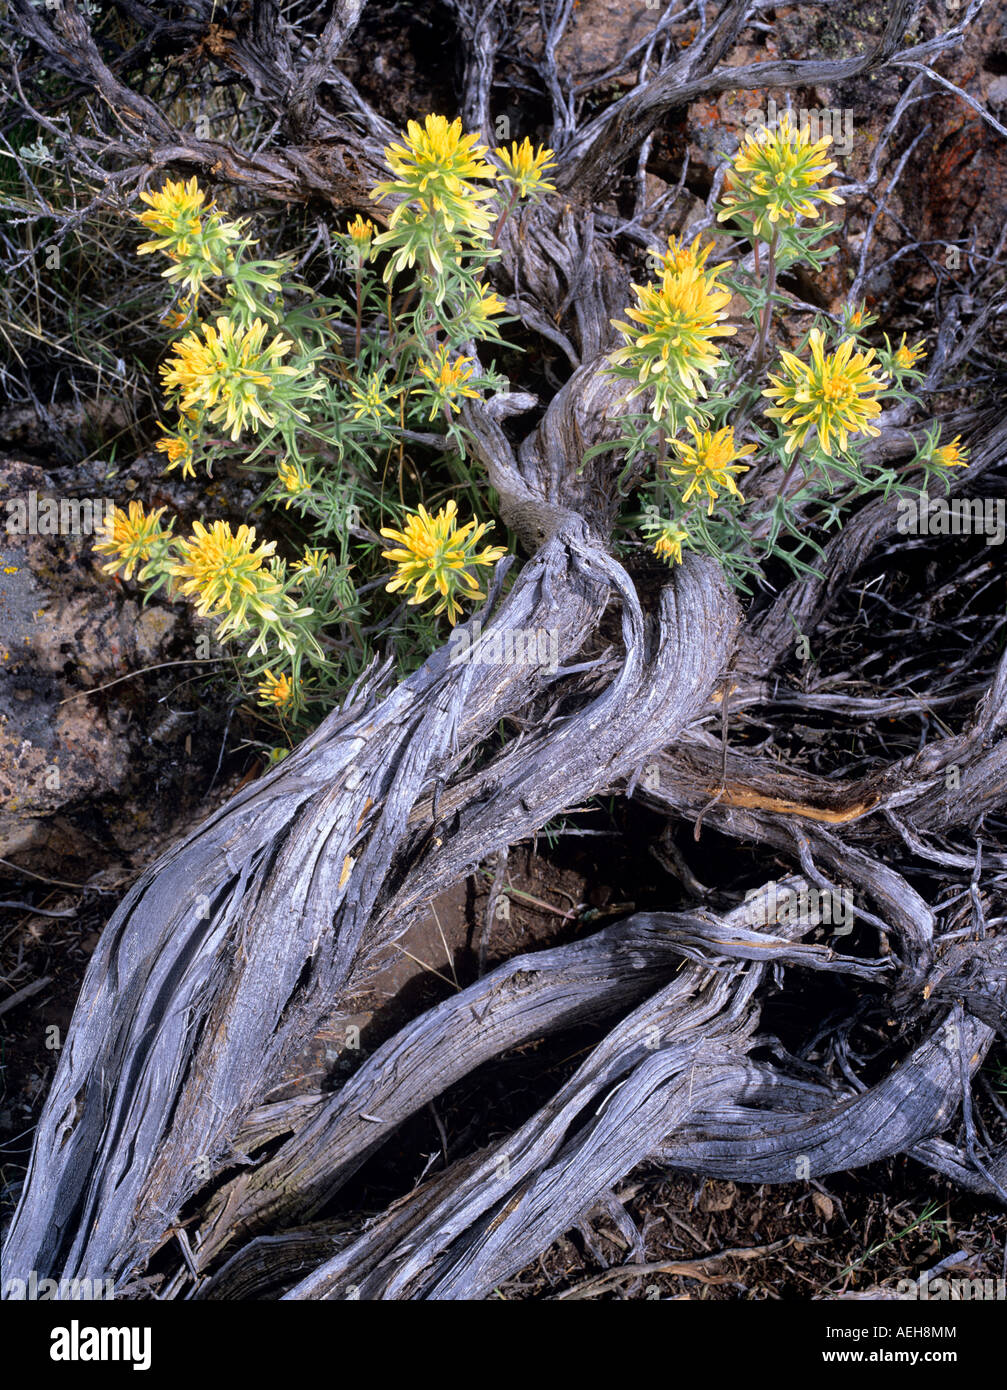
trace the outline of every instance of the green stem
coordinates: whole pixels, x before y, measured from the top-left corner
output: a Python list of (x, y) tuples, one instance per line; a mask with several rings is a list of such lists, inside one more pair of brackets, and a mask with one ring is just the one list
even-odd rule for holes
[(768, 343), (769, 328), (772, 315), (772, 301), (776, 286), (776, 255), (778, 243), (778, 230), (774, 227), (769, 245), (766, 299), (763, 309), (755, 363), (755, 373), (758, 374), (764, 362)]
[(355, 361), (358, 366), (361, 349), (362, 317), (362, 267), (359, 263), (356, 268), (355, 286), (356, 290), (356, 312), (355, 335)]

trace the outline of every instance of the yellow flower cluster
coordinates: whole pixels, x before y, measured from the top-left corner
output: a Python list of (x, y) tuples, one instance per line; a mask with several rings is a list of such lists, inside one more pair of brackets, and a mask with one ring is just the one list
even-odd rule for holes
[(419, 372), (428, 382), (428, 386), (414, 388), (412, 394), (429, 397), (432, 401), (428, 419), (433, 420), (441, 409), (445, 407), (457, 413), (460, 409), (459, 399), (463, 397), (478, 398), (480, 393), (466, 384), (474, 373), (473, 358), (460, 356), (452, 362), (446, 348), (442, 347), (433, 361), (419, 363)]
[[(137, 214), (137, 219), (154, 237), (137, 248), (139, 255), (163, 252), (174, 263), (161, 273), (164, 277), (184, 284), (193, 298), (197, 298), (207, 279), (224, 275), (233, 269), (233, 247), (242, 240), (242, 223), (227, 220), (211, 205), (204, 207), (206, 197), (194, 176), (186, 183), (169, 180), (155, 193), (142, 192), (139, 198), (148, 205), (147, 211)], [(278, 282), (272, 282), (274, 288), (279, 289)]]
[(486, 597), (477, 580), (469, 571), (471, 567), (492, 565), (506, 553), (505, 548), (487, 546), (479, 553), (475, 548), (492, 523), (476, 524), (474, 519), (458, 527), (456, 502), (451, 500), (432, 517), (422, 505), (406, 521), (404, 531), (381, 527), (380, 535), (398, 543), (396, 548), (382, 552), (382, 557), (397, 564), (397, 573), (386, 586), (387, 591), (412, 591), (407, 603), (413, 607), (439, 594), (433, 614), (446, 613), (453, 626), (461, 612), (458, 597), (470, 599)]
[(869, 422), (881, 412), (881, 405), (875, 397), (888, 383), (879, 370), (874, 350), (856, 351), (854, 338), (846, 338), (832, 355), (825, 353), (824, 338), (819, 329), (813, 329), (808, 337), (812, 360), (807, 364), (789, 352), (781, 352), (780, 375), (768, 374), (773, 385), (763, 391), (763, 395), (778, 402), (765, 413), (782, 421), (786, 438), (786, 453), (792, 453), (803, 447), (812, 431), (817, 431), (818, 445), (824, 454), (832, 456), (834, 434), (839, 450), (846, 451), (849, 435), (859, 433), (876, 436), (881, 432)]
[(775, 128), (761, 126), (746, 135), (732, 163), (728, 176), (729, 186), (718, 221), (737, 216), (751, 221), (755, 236), (768, 237), (779, 224), (794, 224), (799, 216), (818, 217), (818, 203), (841, 205), (844, 201), (838, 194), (820, 187), (821, 181), (838, 166), (826, 158), (832, 135), (813, 142), (808, 126), (795, 127), (788, 113), (783, 113)]
[(526, 136), (520, 145), (514, 140), (509, 151), (505, 146), (495, 148), (494, 153), (503, 167), (499, 176), (501, 180), (513, 184), (519, 197), (524, 198), (530, 195), (555, 191), (555, 186), (544, 178), (545, 172), (555, 166), (556, 162), (552, 157), (553, 151), (540, 145), (537, 151)]
[(936, 448), (932, 456), (932, 461), (942, 467), (968, 467), (968, 449), (961, 444), (961, 437), (959, 433), (947, 444)]
[(484, 205), (492, 195), (492, 189), (475, 183), (475, 179), (494, 181), (498, 176), (497, 168), (486, 162), (487, 147), (480, 145), (476, 134), (463, 134), (460, 118), (450, 123), (442, 116), (428, 114), (422, 127), (417, 121), (409, 121), (401, 143), (391, 143), (384, 152), (395, 179), (377, 184), (372, 195), (379, 199), (398, 196), (401, 200), (389, 218), (389, 230), (376, 238), (375, 246), (396, 240), (393, 234), (399, 222), (417, 213), (410, 204), (417, 203), (420, 215), (434, 214), (448, 233), (461, 226), (471, 234), (487, 235), (492, 216)]
[(257, 685), (257, 691), (261, 705), (282, 710), (293, 702), (295, 691), (295, 687), (287, 673), (281, 673), (278, 677), (269, 668), (264, 671), (264, 679)]
[[(299, 370), (281, 363), (294, 344), (277, 333), (267, 346), (264, 341), (268, 326), (257, 317), (247, 329), (239, 327), (226, 317), (219, 317), (215, 325), (204, 323), (175, 343), (175, 353), (160, 369), (165, 389), (178, 391), (181, 411), (197, 407), (211, 422), (223, 425), (234, 442), (248, 425), (256, 433), (260, 425), (273, 426), (277, 419), (267, 406), (282, 381), (300, 376)], [(303, 419), (303, 414), (288, 403), (288, 408)]]
[(691, 415), (685, 422), (693, 438), (693, 445), (676, 439), (673, 445), (679, 456), (679, 465), (667, 464), (670, 474), (689, 480), (682, 497), (683, 503), (687, 503), (694, 494), (705, 492), (708, 503), (707, 511), (710, 515), (719, 496), (718, 487), (726, 489), (727, 493), (742, 498), (732, 474), (747, 471), (748, 467), (735, 461), (755, 452), (756, 445), (736, 446), (733, 427), (729, 426), (713, 432), (701, 429)]
[(664, 522), (653, 545), (653, 551), (661, 559), (670, 564), (682, 564), (682, 543), (688, 539), (687, 531), (680, 529), (670, 522)]
[(724, 265), (706, 268), (710, 247), (700, 249), (697, 238), (688, 248), (671, 238), (661, 266), (660, 279), (644, 286), (632, 285), (638, 303), (624, 312), (633, 323), (612, 320), (627, 343), (612, 354), (610, 363), (629, 370), (639, 384), (629, 392), (629, 398), (654, 387), (653, 419), (660, 420), (672, 402), (690, 403), (696, 395), (706, 397), (705, 376), (714, 376), (724, 360), (713, 339), (736, 334), (737, 328), (723, 323), (732, 296), (717, 278)]
[(147, 514), (139, 501), (130, 501), (127, 511), (116, 506), (103, 540), (95, 544), (95, 552), (112, 557), (110, 562), (101, 566), (104, 572), (111, 575), (122, 569), (124, 578), (131, 579), (136, 568), (145, 566), (157, 551), (171, 541), (170, 526), (166, 529), (160, 525), (160, 519), (165, 510), (164, 506)]

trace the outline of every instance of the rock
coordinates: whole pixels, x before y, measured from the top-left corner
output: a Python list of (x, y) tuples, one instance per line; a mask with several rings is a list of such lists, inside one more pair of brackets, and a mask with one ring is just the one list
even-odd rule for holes
[[(157, 676), (120, 680), (149, 666), (192, 654), (195, 645), (186, 608), (156, 600), (143, 607), (140, 591), (105, 575), (92, 548), (91, 520), (83, 512), (79, 534), (33, 534), (18, 530), (23, 514), (10, 504), (36, 494), (36, 517), (40, 498), (90, 498), (109, 503), (114, 485), (121, 501), (130, 493), (125, 480), (110, 481), (97, 469), (90, 478), (51, 474), (26, 462), (0, 462), (4, 485), (0, 522), (0, 859), (20, 855), (23, 863), (68, 876), (63, 860), (85, 858), (93, 868), (98, 844), (115, 855), (180, 811), (184, 780), (195, 781), (179, 753), (190, 749), (197, 722), (194, 709), (173, 709), (172, 727), (152, 759), (145, 731), (154, 707), (162, 719), (168, 711), (155, 697), (170, 685), (157, 685)], [(174, 780), (173, 795), (151, 802), (150, 791), (168, 772)], [(215, 745), (218, 715), (207, 718), (208, 743)]]

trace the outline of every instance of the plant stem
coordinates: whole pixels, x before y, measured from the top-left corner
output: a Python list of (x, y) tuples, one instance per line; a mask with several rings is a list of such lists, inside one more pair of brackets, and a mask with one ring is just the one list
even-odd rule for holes
[(776, 256), (778, 241), (778, 232), (775, 226), (769, 243), (766, 300), (763, 310), (758, 342), (755, 365), (755, 374), (760, 371), (765, 358), (768, 341), (769, 328), (772, 315), (772, 300), (776, 285)]
[(518, 200), (519, 190), (515, 187), (512, 191), (511, 195), (497, 223), (490, 245), (490, 249), (496, 249), (501, 234), (504, 226), (515, 207)]

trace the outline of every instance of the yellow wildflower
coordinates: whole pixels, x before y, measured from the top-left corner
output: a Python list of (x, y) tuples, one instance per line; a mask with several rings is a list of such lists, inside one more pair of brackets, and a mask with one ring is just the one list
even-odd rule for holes
[(347, 226), (347, 233), (366, 260), (366, 254), (370, 248), (371, 241), (376, 231), (374, 223), (369, 219), (364, 219), (358, 214), (353, 221)]
[(265, 669), (264, 678), (258, 685), (257, 689), (260, 704), (281, 709), (292, 703), (294, 696), (294, 687), (289, 677), (285, 672), (277, 676), (269, 669)]
[(507, 552), (504, 547), (487, 547), (477, 553), (476, 546), (491, 524), (471, 521), (457, 527), (457, 505), (452, 499), (433, 517), (420, 505), (417, 513), (407, 517), (404, 531), (381, 527), (380, 535), (398, 543), (398, 548), (382, 552), (382, 557), (396, 563), (399, 571), (386, 586), (387, 591), (413, 590), (407, 602), (413, 607), (438, 594), (439, 599), (433, 611), (435, 615), (446, 611), (453, 626), (461, 612), (458, 598), (482, 598), (486, 595), (469, 569), (474, 566), (490, 566)]
[(409, 121), (401, 144), (393, 143), (386, 148), (385, 157), (396, 178), (377, 185), (373, 191), (375, 198), (398, 197), (402, 199), (389, 217), (389, 230), (375, 240), (375, 246), (396, 241), (395, 230), (400, 219), (410, 220), (410, 204), (418, 202), (421, 213), (434, 215), (449, 233), (458, 225), (475, 235), (486, 235), (491, 218), (481, 203), (492, 195), (492, 190), (473, 183), (473, 179), (497, 180), (499, 171), (486, 161), (487, 147), (478, 144), (478, 134), (463, 134), (461, 119), (449, 123), (444, 116), (428, 115), (422, 126), (417, 121)]
[(694, 441), (692, 445), (675, 439), (673, 445), (680, 457), (680, 465), (666, 465), (673, 475), (690, 479), (682, 498), (684, 504), (695, 494), (705, 492), (708, 499), (708, 514), (712, 513), (720, 486), (739, 499), (741, 495), (732, 474), (749, 470), (747, 466), (734, 462), (754, 452), (756, 445), (735, 446), (733, 426), (725, 427), (715, 432), (701, 430), (694, 418), (690, 416), (685, 421)]
[(137, 214), (137, 219), (158, 239), (141, 245), (137, 254), (146, 254), (173, 247), (181, 238), (198, 233), (205, 195), (200, 189), (195, 175), (186, 183), (167, 180), (161, 190), (154, 193), (140, 192), (140, 199), (148, 205), (149, 211)]
[(555, 186), (544, 178), (545, 171), (556, 165), (552, 150), (539, 145), (537, 153), (529, 139), (525, 137), (520, 145), (513, 141), (509, 152), (505, 146), (497, 147), (493, 152), (504, 167), (504, 171), (500, 175), (501, 180), (514, 184), (521, 198), (528, 197), (530, 193), (539, 194), (555, 191)]
[(654, 553), (660, 558), (670, 564), (682, 564), (682, 544), (688, 537), (688, 532), (675, 527), (673, 523), (665, 523), (653, 546)]
[[(247, 425), (256, 433), (261, 425), (274, 426), (277, 418), (266, 406), (283, 381), (301, 375), (296, 368), (282, 365), (280, 360), (290, 352), (294, 343), (278, 334), (265, 346), (266, 325), (257, 317), (247, 329), (236, 325), (226, 317), (218, 317), (216, 326), (205, 323), (175, 343), (175, 355), (159, 368), (165, 388), (179, 391), (182, 411), (198, 406), (206, 411), (208, 419), (230, 431), (233, 442)], [(302, 419), (306, 417), (287, 400), (287, 408)]]
[(925, 344), (923, 339), (913, 345), (907, 345), (906, 339), (907, 335), (903, 333), (901, 342), (892, 355), (892, 366), (902, 373), (913, 369), (918, 361), (926, 355), (924, 350)]
[(932, 462), (942, 467), (968, 467), (968, 449), (961, 444), (961, 437), (959, 433), (947, 444), (935, 449), (932, 458)]
[(193, 442), (182, 433), (174, 434), (159, 424), (164, 433), (164, 437), (156, 442), (155, 449), (166, 454), (168, 460), (165, 471), (170, 472), (180, 465), (182, 478), (195, 478), (195, 471), (193, 461)]
[(395, 419), (395, 412), (387, 401), (395, 392), (384, 384), (384, 372), (372, 372), (364, 383), (351, 382), (349, 388), (351, 396), (357, 403), (352, 412), (352, 419), (358, 420), (366, 416), (378, 424), (384, 415)]
[(160, 527), (160, 519), (165, 510), (164, 506), (147, 514), (139, 501), (130, 501), (128, 511), (115, 506), (110, 525), (104, 529), (105, 538), (94, 545), (95, 552), (113, 557), (112, 561), (102, 566), (103, 572), (113, 575), (121, 568), (126, 579), (132, 579), (135, 567), (145, 565), (150, 559), (155, 548), (170, 539), (170, 524), (167, 530)]
[(698, 234), (688, 246), (673, 235), (669, 237), (667, 250), (661, 258), (661, 273), (679, 276), (701, 272), (706, 278), (707, 291), (723, 292), (725, 287), (718, 282), (720, 273), (732, 264), (728, 261), (707, 268), (706, 263), (713, 249), (713, 241), (700, 248)]
[(817, 430), (818, 444), (824, 454), (831, 456), (834, 431), (841, 451), (847, 450), (848, 434), (863, 433), (874, 436), (880, 433), (870, 422), (883, 408), (874, 395), (886, 387), (884, 376), (873, 374), (880, 369), (874, 350), (856, 351), (854, 338), (846, 338), (832, 355), (825, 355), (822, 331), (813, 328), (809, 337), (812, 361), (806, 364), (789, 352), (781, 352), (781, 376), (768, 375), (772, 385), (761, 394), (778, 402), (765, 413), (782, 421), (786, 438), (786, 453), (802, 448), (812, 430)]
[(267, 609), (275, 607), (267, 600), (278, 595), (278, 587), (271, 574), (262, 567), (275, 550), (275, 542), (266, 542), (256, 548), (256, 531), (243, 524), (234, 535), (227, 521), (214, 521), (208, 530), (199, 520), (193, 522), (193, 536), (179, 542), (181, 559), (170, 562), (166, 569), (174, 578), (180, 592), (197, 600), (197, 611), (202, 617), (214, 613), (240, 614), (240, 619), (232, 625), (236, 628), (244, 625), (244, 616), (250, 602), (258, 613), (264, 599)]
[(278, 479), (290, 496), (285, 504), (285, 508), (289, 509), (294, 499), (308, 489), (310, 485), (301, 465), (289, 459), (284, 459), (277, 466)]
[(608, 359), (613, 365), (626, 367), (639, 383), (628, 395), (633, 398), (651, 386), (655, 388), (653, 419), (660, 419), (672, 401), (690, 402), (696, 395), (707, 395), (703, 375), (714, 375), (724, 359), (712, 339), (735, 334), (738, 329), (723, 322), (732, 295), (716, 281), (716, 273), (705, 274), (696, 263), (679, 270), (672, 264), (663, 272), (660, 282), (631, 287), (637, 299), (637, 306), (626, 308), (627, 317), (646, 331), (641, 333), (633, 324), (612, 320), (627, 342)]
[(473, 297), (466, 307), (467, 317), (476, 324), (487, 323), (492, 317), (506, 311), (506, 302), (493, 292), (480, 287), (478, 297)]
[(304, 577), (320, 577), (324, 572), (329, 554), (327, 550), (307, 548), (304, 552), (302, 558), (294, 562), (291, 567), (294, 572)]
[(778, 223), (793, 224), (799, 216), (818, 217), (818, 202), (841, 206), (843, 200), (838, 194), (817, 185), (838, 166), (825, 157), (833, 136), (812, 141), (808, 126), (795, 127), (788, 113), (783, 113), (775, 128), (760, 126), (747, 134), (732, 162), (728, 178), (729, 192), (725, 195), (718, 222), (738, 215), (752, 219), (755, 236), (768, 236)]
[(446, 405), (456, 413), (460, 410), (459, 397), (479, 398), (479, 392), (465, 384), (473, 375), (473, 359), (469, 357), (459, 357), (453, 362), (449, 361), (447, 349), (442, 346), (433, 362), (419, 364), (419, 373), (428, 380), (429, 386), (414, 388), (412, 394), (432, 396), (432, 404), (428, 419), (434, 419), (441, 407)]

